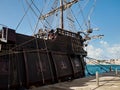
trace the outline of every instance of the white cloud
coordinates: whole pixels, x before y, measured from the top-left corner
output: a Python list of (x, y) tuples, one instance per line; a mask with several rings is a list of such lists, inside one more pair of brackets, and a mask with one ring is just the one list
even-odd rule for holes
[(112, 57), (113, 58), (120, 58), (120, 44), (116, 44), (118, 45), (114, 45), (107, 47), (107, 51)]
[(102, 56), (103, 50), (101, 48), (97, 48), (91, 45), (88, 45), (87, 49), (88, 55), (89, 57), (96, 58), (100, 58), (101, 54)]
[(100, 41), (99, 47), (100, 46), (99, 48), (95, 46), (91, 45), (88, 45), (87, 50), (89, 58), (90, 57), (98, 59), (115, 59), (120, 58), (120, 44), (112, 44), (112, 45), (105, 41)]
[(101, 39), (100, 44), (102, 44), (104, 46), (109, 46), (107, 42), (102, 40)]

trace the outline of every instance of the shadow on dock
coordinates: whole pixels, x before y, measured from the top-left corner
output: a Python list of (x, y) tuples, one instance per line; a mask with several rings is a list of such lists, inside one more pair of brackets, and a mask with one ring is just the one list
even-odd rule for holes
[(39, 87), (31, 89), (29, 90), (114, 90), (112, 89), (116, 90), (120, 90), (120, 73), (119, 71), (117, 76), (116, 74), (113, 70), (112, 72), (104, 73), (99, 75), (99, 86), (97, 86), (96, 81), (96, 77), (94, 76), (87, 77), (74, 80), (65, 82), (61, 82), (56, 84), (44, 86), (43, 87)]

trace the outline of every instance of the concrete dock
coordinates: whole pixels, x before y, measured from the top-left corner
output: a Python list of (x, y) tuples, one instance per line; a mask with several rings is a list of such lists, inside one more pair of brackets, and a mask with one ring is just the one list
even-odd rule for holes
[(116, 73), (117, 72), (110, 72), (108, 73), (100, 74), (99, 77), (99, 86), (97, 82), (96, 84), (96, 76), (92, 76), (78, 79), (76, 79), (72, 81), (67, 82), (63, 82), (51, 85), (44, 86), (40, 87), (35, 87), (31, 89), (28, 90), (120, 90), (120, 73), (119, 71), (116, 76)]

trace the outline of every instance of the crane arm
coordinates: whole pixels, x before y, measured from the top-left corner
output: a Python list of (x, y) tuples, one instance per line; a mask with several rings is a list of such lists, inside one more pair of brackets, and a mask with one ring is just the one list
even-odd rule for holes
[(98, 35), (90, 36), (86, 35), (85, 38), (87, 40), (95, 39), (100, 38), (100, 39), (105, 35)]
[(105, 35), (95, 35), (90, 37), (93, 39), (100, 38), (100, 39)]

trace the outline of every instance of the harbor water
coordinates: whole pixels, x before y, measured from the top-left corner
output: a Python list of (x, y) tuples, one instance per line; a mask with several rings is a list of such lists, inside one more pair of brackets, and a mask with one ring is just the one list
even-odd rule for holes
[(86, 68), (85, 74), (86, 72), (86, 76), (90, 76), (95, 75), (96, 71), (100, 74), (111, 71), (115, 71), (117, 69), (119, 72), (120, 70), (120, 65), (86, 65), (85, 69)]

